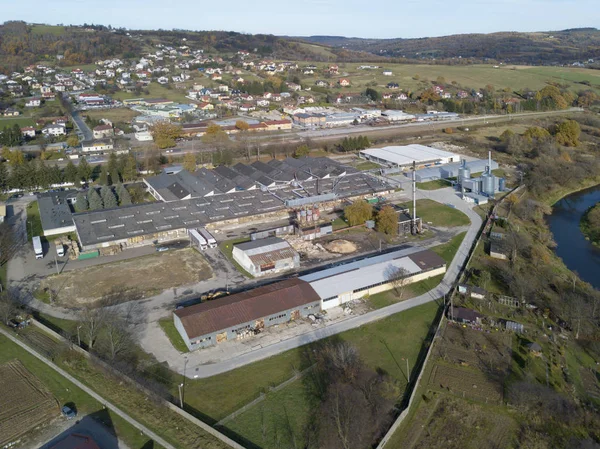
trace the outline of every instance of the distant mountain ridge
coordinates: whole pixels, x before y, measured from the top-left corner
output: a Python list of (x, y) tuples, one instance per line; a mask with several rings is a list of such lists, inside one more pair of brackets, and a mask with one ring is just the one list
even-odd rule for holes
[(293, 37), (296, 40), (350, 50), (365, 52), (380, 56), (410, 59), (438, 59), (463, 58), (491, 59), (516, 63), (565, 63), (600, 58), (600, 31), (595, 28), (577, 28), (559, 31), (539, 32), (501, 32), (486, 34), (460, 34), (447, 36), (410, 39), (378, 39), (335, 36), (323, 36)]

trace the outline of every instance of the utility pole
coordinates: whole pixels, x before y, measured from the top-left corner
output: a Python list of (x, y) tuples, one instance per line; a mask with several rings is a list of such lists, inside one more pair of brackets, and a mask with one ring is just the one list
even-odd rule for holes
[(180, 408), (182, 409), (184, 408), (183, 405), (182, 388), (184, 384), (182, 383), (178, 385), (179, 394), (180, 404)]
[(80, 333), (80, 328), (82, 327), (80, 324), (78, 327), (77, 325), (77, 330), (78, 346), (82, 347), (81, 346)]

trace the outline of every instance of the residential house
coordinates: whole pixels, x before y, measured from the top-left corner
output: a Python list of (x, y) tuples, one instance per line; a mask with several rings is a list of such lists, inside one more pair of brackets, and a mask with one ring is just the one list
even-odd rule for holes
[(315, 85), (319, 87), (329, 87), (329, 83), (327, 81), (323, 80), (317, 80), (316, 82), (315, 80)]
[(451, 307), (448, 311), (448, 318), (457, 322), (467, 324), (481, 324), (481, 319), (484, 317), (476, 311), (471, 309), (460, 307)]
[(24, 127), (20, 129), (23, 137), (31, 138), (35, 138), (36, 132), (35, 128), (31, 127)]
[(39, 107), (41, 104), (41, 99), (39, 98), (32, 98), (25, 103), (25, 107)]
[(346, 78), (343, 78), (338, 81), (338, 84), (343, 87), (347, 87), (351, 85), (350, 80)]
[(94, 139), (101, 139), (107, 137), (112, 137), (114, 134), (113, 126), (106, 124), (102, 125), (99, 125), (93, 128), (93, 135)]
[(384, 71), (381, 73), (385, 76), (392, 76), (393, 74), (393, 72), (388, 70)]
[(42, 129), (42, 134), (45, 136), (55, 136), (66, 135), (66, 129), (65, 125), (59, 124), (50, 124), (52, 125), (48, 125)]
[(399, 84), (394, 82), (391, 82), (386, 85), (386, 87), (389, 89), (399, 89)]
[(20, 115), (20, 112), (17, 110), (13, 108), (8, 108), (4, 110), (2, 115), (4, 116), (11, 117), (15, 117)]
[(105, 151), (114, 149), (113, 140), (108, 138), (106, 139), (99, 139), (90, 141), (86, 141), (82, 142), (82, 152), (86, 152)]

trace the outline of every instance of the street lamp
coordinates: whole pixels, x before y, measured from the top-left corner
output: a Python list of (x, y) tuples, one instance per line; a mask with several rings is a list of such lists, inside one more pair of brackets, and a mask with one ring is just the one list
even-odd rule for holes
[(183, 383), (182, 383), (178, 385), (179, 394), (180, 404), (180, 408), (184, 409), (183, 408), (183, 400), (182, 389), (184, 385)]
[(406, 361), (407, 369), (407, 383), (411, 382), (410, 381), (410, 371), (409, 362), (408, 358), (403, 358), (401, 359)]

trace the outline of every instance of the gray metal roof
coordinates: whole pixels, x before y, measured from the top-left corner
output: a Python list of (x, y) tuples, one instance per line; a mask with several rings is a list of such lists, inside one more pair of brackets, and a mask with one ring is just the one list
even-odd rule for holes
[[(256, 254), (261, 252), (260, 249), (266, 252), (273, 249), (277, 249), (283, 247), (290, 247), (289, 243), (282, 239), (277, 237), (270, 237), (268, 238), (262, 239), (241, 243), (235, 245), (235, 249), (236, 248), (249, 254)], [(260, 251), (253, 251), (258, 250)]]
[(75, 190), (69, 190), (67, 191), (49, 192), (38, 194), (38, 202), (41, 222), (44, 231), (65, 227), (73, 225), (72, 212), (67, 200), (75, 197), (79, 193)]
[(431, 251), (416, 247), (411, 247), (397, 251), (345, 264), (299, 277), (299, 279), (309, 282), (322, 299), (326, 299), (363, 288), (372, 285), (388, 281), (387, 277), (390, 269), (404, 268), (411, 274), (446, 264), (441, 257)]

